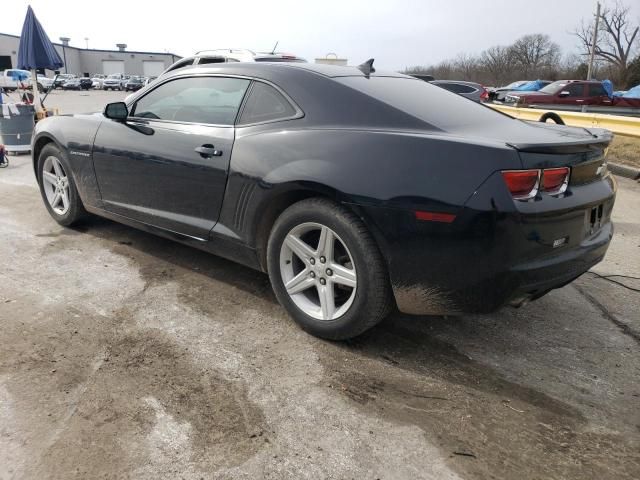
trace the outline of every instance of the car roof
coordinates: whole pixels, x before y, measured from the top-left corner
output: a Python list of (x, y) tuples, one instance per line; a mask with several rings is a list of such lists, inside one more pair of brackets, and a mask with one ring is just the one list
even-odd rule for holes
[(260, 73), (273, 73), (286, 75), (287, 70), (301, 70), (332, 78), (353, 76), (362, 77), (370, 76), (377, 77), (390, 77), (413, 78), (406, 75), (391, 71), (385, 71), (377, 70), (367, 75), (357, 67), (353, 66), (341, 66), (307, 63), (267, 62), (234, 62), (228, 63), (207, 64), (185, 67), (168, 72), (162, 77), (168, 77), (188, 74), (193, 73), (215, 73), (244, 74), (250, 76), (260, 76)]

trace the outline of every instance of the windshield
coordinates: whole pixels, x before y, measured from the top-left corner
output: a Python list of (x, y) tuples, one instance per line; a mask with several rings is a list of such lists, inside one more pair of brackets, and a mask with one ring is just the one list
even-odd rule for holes
[(539, 92), (545, 93), (548, 94), (554, 94), (556, 93), (566, 86), (568, 82), (564, 81), (557, 81), (550, 84), (539, 90)]
[(120, 79), (120, 75), (118, 74), (112, 74), (107, 77), (109, 79)]

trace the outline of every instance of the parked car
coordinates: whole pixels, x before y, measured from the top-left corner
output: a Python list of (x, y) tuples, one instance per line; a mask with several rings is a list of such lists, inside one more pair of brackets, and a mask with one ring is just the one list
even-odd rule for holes
[(54, 82), (53, 78), (46, 77), (45, 75), (38, 74), (37, 76), (37, 80), (38, 84), (42, 86), (42, 90), (48, 90), (52, 88), (53, 88), (53, 82)]
[(508, 93), (521, 86), (529, 82), (528, 80), (519, 80), (521, 81), (516, 81), (502, 87), (494, 88), (489, 90), (489, 101), (504, 101)]
[(483, 102), (488, 100), (488, 92), (482, 85), (473, 82), (442, 80), (433, 80), (431, 83), (439, 87), (470, 99), (477, 102)]
[(97, 89), (102, 89), (103, 85), (103, 82), (106, 77), (106, 76), (101, 74), (97, 74), (92, 77), (92, 88)]
[(54, 89), (61, 88), (63, 88), (64, 84), (69, 80), (76, 79), (76, 75), (70, 74), (59, 74), (55, 77), (54, 84)]
[(183, 58), (174, 63), (161, 74), (161, 76), (171, 71), (189, 66), (217, 63), (236, 62), (276, 62), (299, 63), (306, 63), (306, 60), (293, 54), (278, 53), (259, 53), (246, 49), (217, 49), (213, 50), (198, 51), (195, 55)]
[(83, 77), (79, 79), (81, 89), (86, 90), (90, 90), (93, 86), (93, 82), (91, 78), (87, 77)]
[(31, 86), (31, 72), (26, 70), (12, 69), (8, 69), (3, 71), (0, 75), (0, 87), (7, 91), (14, 91), (18, 88), (24, 86), (25, 88)]
[(613, 103), (601, 82), (597, 81), (560, 80), (550, 84), (536, 92), (510, 92), (505, 99), (505, 103), (521, 105), (542, 104), (575, 105), (598, 105), (609, 106)]
[(107, 76), (103, 81), (103, 90), (122, 90), (123, 88), (122, 82), (125, 75), (117, 73), (119, 74), (112, 74)]
[(149, 84), (154, 82), (158, 77), (154, 76), (149, 76), (151, 77), (147, 77), (144, 82), (144, 86), (150, 85)]
[(70, 78), (72, 79), (67, 79), (62, 86), (63, 91), (64, 90), (80, 90), (82, 89), (81, 82), (79, 78)]
[(121, 85), (122, 89), (125, 89), (126, 83), (133, 77), (130, 75), (123, 75), (121, 81)]
[(268, 274), (278, 300), (302, 328), (323, 338), (344, 339), (356, 336), (382, 320), (393, 307), (410, 314), (459, 314), (467, 312), (490, 312), (506, 304), (522, 305), (570, 282), (602, 260), (612, 237), (611, 215), (617, 186), (607, 171), (605, 154), (613, 136), (608, 130), (524, 122), (449, 93), (432, 84), (397, 73), (372, 70), (371, 61), (359, 68), (299, 63), (286, 68), (266, 63), (231, 63), (179, 69), (133, 95), (130, 101), (107, 104), (103, 114), (52, 116), (36, 123), (32, 147), (34, 166), (45, 207), (58, 224), (70, 227), (90, 212), (209, 251)]
[(125, 91), (137, 91), (143, 87), (144, 85), (144, 81), (142, 78), (138, 77), (133, 77), (129, 79), (125, 85)]

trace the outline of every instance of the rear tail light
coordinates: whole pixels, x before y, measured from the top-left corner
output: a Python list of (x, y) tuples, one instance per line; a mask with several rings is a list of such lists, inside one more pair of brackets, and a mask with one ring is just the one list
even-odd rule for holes
[(482, 88), (482, 92), (480, 96), (480, 100), (483, 101), (485, 101), (489, 99), (489, 93), (483, 86)]
[(513, 198), (519, 200), (527, 200), (535, 197), (539, 190), (552, 195), (557, 195), (565, 192), (567, 188), (569, 179), (570, 171), (569, 167), (560, 167), (541, 170), (537, 169), (527, 170), (516, 170), (502, 171), (502, 175), (509, 190)]
[(506, 184), (514, 199), (523, 200), (533, 198), (537, 193), (540, 181), (540, 170), (519, 170), (501, 171)]
[(560, 168), (543, 169), (542, 178), (542, 190), (551, 194), (559, 194), (564, 192), (568, 185), (569, 175), (570, 171), (568, 167), (564, 167)]

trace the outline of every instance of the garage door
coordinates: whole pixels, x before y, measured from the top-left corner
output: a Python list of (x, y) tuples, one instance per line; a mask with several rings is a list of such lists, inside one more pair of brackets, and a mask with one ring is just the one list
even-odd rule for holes
[(155, 76), (159, 76), (165, 70), (164, 61), (143, 61), (143, 72), (144, 76), (148, 77)]
[(124, 73), (124, 61), (116, 60), (102, 60), (103, 70), (103, 74), (107, 75), (119, 73)]

